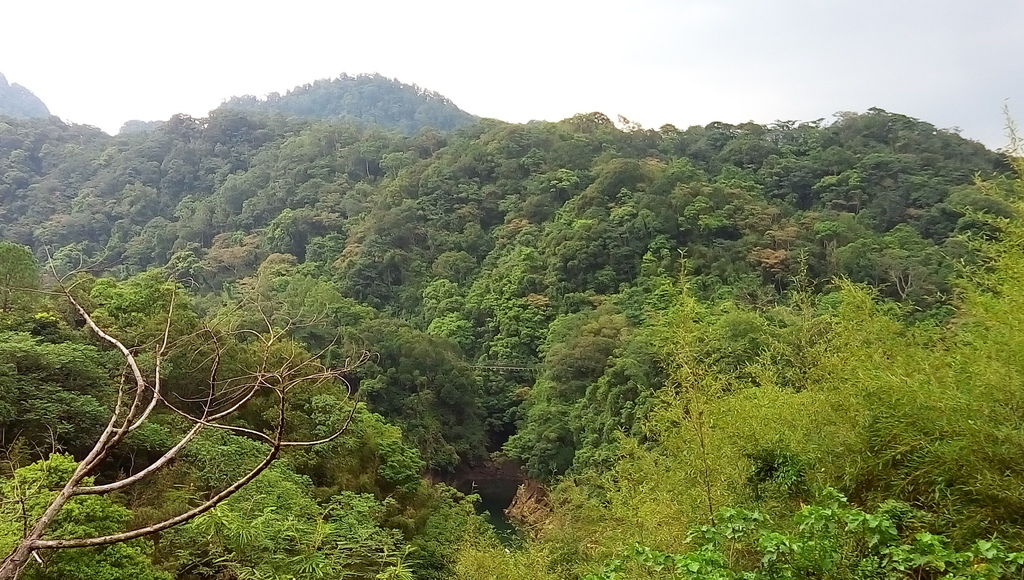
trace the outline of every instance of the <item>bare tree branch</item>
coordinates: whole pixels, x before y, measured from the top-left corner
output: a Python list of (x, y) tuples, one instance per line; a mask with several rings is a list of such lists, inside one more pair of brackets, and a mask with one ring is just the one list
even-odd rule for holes
[[(365, 351), (355, 360), (348, 358), (343, 370), (329, 369), (317, 360), (335, 346), (337, 339), (318, 352), (308, 356), (299, 349), (282, 350), (279, 346), (290, 329), (305, 326), (294, 319), (287, 319), (275, 327), (275, 314), (266, 312), (258, 300), (247, 298), (266, 326), (266, 332), (236, 328), (219, 331), (207, 326), (197, 332), (175, 339), (171, 337), (176, 294), (172, 293), (163, 332), (157, 340), (150, 343), (156, 350), (152, 382), (148, 381), (135, 353), (122, 342), (103, 329), (73, 295), (74, 284), (66, 284), (70, 275), (59, 276), (51, 258), (49, 267), (61, 292), (92, 332), (119, 352), (125, 360), (110, 418), (94, 445), (39, 518), (32, 523), (27, 512), (23, 514), (23, 538), (0, 564), (0, 580), (17, 580), (31, 559), (41, 560), (37, 551), (110, 545), (157, 533), (189, 521), (211, 510), (236, 493), (267, 469), (286, 447), (306, 447), (328, 443), (340, 437), (352, 425), (358, 406), (354, 400), (342, 425), (328, 437), (307, 441), (286, 441), (286, 414), (290, 392), (300, 387), (318, 388), (333, 381), (343, 384), (348, 398), (355, 394), (344, 373), (368, 361), (371, 355)], [(180, 514), (156, 523), (125, 532), (90, 538), (48, 539), (46, 533), (69, 500), (77, 496), (107, 494), (136, 484), (171, 463), (206, 428), (222, 429), (256, 439), (269, 445), (269, 450), (262, 460), (247, 473), (204, 502)], [(192, 427), (166, 452), (141, 471), (113, 482), (99, 485), (83, 485), (88, 475), (94, 472), (129, 433), (141, 427), (161, 405), (191, 423)], [(169, 402), (163, 388), (163, 364), (172, 349), (204, 334), (209, 334), (214, 352), (199, 365), (211, 364), (205, 396), (190, 398), (176, 397), (184, 402), (201, 405), (201, 414), (194, 414)], [(227, 379), (220, 378), (224, 347), (220, 340), (237, 336), (251, 336), (260, 351), (255, 369), (247, 369)], [(266, 432), (225, 422), (263, 392), (277, 397), (277, 419)], [(130, 375), (132, 386), (125, 380)]]
[(171, 325), (175, 302), (176, 292), (172, 292), (168, 311), (167, 320), (164, 331), (162, 344), (156, 356), (153, 386), (153, 393), (148, 406), (135, 422), (128, 429), (129, 432), (136, 430), (140, 427), (156, 406), (161, 397), (160, 385), (161, 377), (161, 363), (166, 352)]

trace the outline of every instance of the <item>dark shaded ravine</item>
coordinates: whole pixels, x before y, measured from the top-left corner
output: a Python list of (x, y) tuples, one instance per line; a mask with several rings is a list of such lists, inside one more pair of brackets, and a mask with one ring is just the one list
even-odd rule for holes
[(514, 544), (520, 540), (521, 532), (506, 514), (506, 510), (512, 503), (520, 486), (526, 479), (519, 465), (513, 462), (499, 462), (487, 461), (477, 465), (463, 465), (453, 473), (440, 479), (465, 494), (474, 494), (479, 496), (480, 500), (477, 505), (479, 511), (496, 530), (501, 541), (506, 544)]

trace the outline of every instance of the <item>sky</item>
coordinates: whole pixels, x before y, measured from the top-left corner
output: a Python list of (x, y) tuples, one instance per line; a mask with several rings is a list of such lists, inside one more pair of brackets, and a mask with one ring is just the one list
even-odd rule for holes
[(35, 92), (60, 118), (116, 132), (125, 120), (163, 120), (178, 112), (201, 117), (232, 95), (285, 92), (293, 86), (346, 73), (376, 72), (443, 93), (468, 112), (509, 121), (558, 120), (582, 112), (601, 111), (614, 118), (620, 114), (647, 127), (728, 122), (828, 119), (838, 111), (862, 111), (875, 106), (916, 117), (994, 147), (1005, 145), (1003, 105), (1024, 121), (1024, 0), (636, 0), (398, 1), (289, 0), (284, 2), (217, 0), (88, 1), (6, 0), (0, 12), (0, 73)]

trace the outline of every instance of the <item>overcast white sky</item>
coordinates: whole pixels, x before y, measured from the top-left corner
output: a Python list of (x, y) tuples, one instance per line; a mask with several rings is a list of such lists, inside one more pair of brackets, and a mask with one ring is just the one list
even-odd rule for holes
[(921, 118), (942, 127), (960, 127), (964, 135), (995, 147), (1003, 145), (1003, 103), (1024, 117), (1024, 0), (632, 0), (628, 2), (547, 0), (489, 1), (222, 1), (6, 0), (0, 8), (0, 73), (34, 91), (60, 118), (116, 131), (126, 119), (165, 119), (178, 111), (201, 116), (231, 95), (268, 93), (344, 72), (377, 72), (442, 92), (470, 113), (512, 121), (556, 120), (585, 111), (621, 114), (647, 126), (705, 124), (712, 121), (808, 120), (875, 106)]

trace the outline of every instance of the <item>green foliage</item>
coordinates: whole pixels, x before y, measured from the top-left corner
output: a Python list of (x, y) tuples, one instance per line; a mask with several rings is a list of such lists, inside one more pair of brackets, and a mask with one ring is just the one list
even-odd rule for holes
[[(985, 232), (967, 241), (981, 264), (961, 271), (954, 319), (909, 321), (904, 308), (879, 296), (878, 290), (843, 282), (829, 295), (792, 293), (788, 305), (757, 309), (730, 301), (704, 302), (688, 287), (649, 326), (658, 358), (671, 378), (640, 432), (618, 440), (607, 463), (582, 464), (556, 487), (556, 507), (542, 535), (526, 546), (520, 558), (503, 557), (495, 547), (472, 545), (465, 550), (464, 563), (494, 559), (489, 576), (463, 571), (463, 578), (510, 577), (529, 560), (553, 577), (626, 578), (1016, 578), (1022, 573), (1020, 491), (1024, 486), (1014, 465), (1024, 448), (1019, 434), (1021, 338), (1019, 332), (1024, 266), (1018, 198), (1011, 198), (1012, 212), (977, 214)], [(639, 546), (624, 554), (621, 546)]]
[(52, 447), (61, 447), (80, 452), (87, 450), (105, 425), (109, 415), (104, 403), (113, 392), (108, 375), (110, 359), (90, 345), (60, 342), (52, 343), (42, 338), (19, 332), (0, 332), (0, 428), (16, 437)]
[(579, 401), (584, 398), (588, 386), (602, 377), (614, 352), (622, 343), (629, 330), (627, 319), (612, 306), (592, 311), (563, 316), (551, 324), (543, 366), (545, 370), (533, 388), (527, 408), (524, 426), (505, 446), (509, 454), (523, 460), (530, 473), (540, 477), (550, 476), (565, 471), (572, 463), (576, 445), (574, 433), (580, 427), (567, 421)]
[(379, 357), (360, 371), (365, 375), (360, 385), (371, 405), (385, 415), (401, 421), (406, 434), (420, 449), (428, 466), (451, 469), (462, 460), (476, 458), (482, 454), (483, 432), (480, 418), (478, 389), (475, 378), (459, 359), (456, 348), (447, 340), (427, 334), (393, 321), (379, 321), (366, 330), (363, 335), (368, 344), (374, 345)]
[[(283, 462), (221, 508), (163, 538), (155, 558), (184, 577), (567, 578), (605, 572), (626, 577), (850, 577), (967, 574), (965, 554), (987, 566), (1010, 557), (979, 538), (1021, 541), (1020, 340), (1024, 269), (1020, 257), (1019, 182), (1002, 175), (1010, 166), (983, 147), (917, 120), (877, 109), (837, 115), (835, 122), (746, 124), (648, 130), (594, 112), (555, 123), (517, 125), (472, 119), (440, 96), (379, 77), (340, 77), (263, 100), (236, 98), (203, 120), (183, 116), (114, 137), (54, 120), (0, 121), (0, 239), (0, 363), (0, 428), (22, 435), (3, 449), (13, 457), (42, 457), (52, 448), (83, 452), (106, 415), (119, 366), (58, 300), (16, 290), (40, 286), (32, 250), (50, 246), (58, 273), (97, 263), (103, 276), (74, 278), (74, 291), (102, 325), (142, 353), (169, 332), (174, 349), (163, 361), (165, 396), (186, 401), (205, 388), (217, 335), (224, 376), (243, 376), (257, 365), (257, 338), (281, 332), (269, 357), (343, 366), (370, 351), (367, 364), (295, 398), (288, 409), (289, 434), (305, 440), (327, 436), (354, 411), (350, 433), (320, 448), (286, 453)], [(505, 552), (457, 494), (427, 481), (496, 452), (521, 461), (530, 474), (554, 485), (556, 510), (533, 543)], [(204, 433), (151, 486), (108, 500), (112, 523), (149, 522), (211, 493), (251, 467), (264, 450), (259, 443), (224, 433)], [(173, 444), (183, 425), (160, 413), (100, 470), (102, 480), (120, 478)], [(267, 399), (258, 396), (237, 425), (258, 428), (266, 423)], [(831, 487), (851, 497), (850, 504), (811, 502)], [(141, 355), (145, 374), (154, 371), (153, 356)], [(444, 135), (423, 126), (464, 127)]]
[(440, 580), (451, 578), (458, 561), (460, 548), (464, 541), (475, 536), (484, 525), (483, 518), (477, 515), (472, 502), (473, 496), (466, 498), (448, 486), (436, 486), (430, 490), (427, 499), (430, 509), (419, 524), (419, 530), (412, 542), (410, 558), (416, 578)]
[(217, 508), (167, 535), (160, 549), (174, 552), (179, 574), (189, 577), (216, 577), (226, 575), (243, 579), (294, 578), (375, 578), (402, 565), (401, 536), (395, 531), (380, 527), (386, 507), (371, 496), (346, 492), (320, 506), (312, 495), (309, 481), (284, 469), (276, 468), (263, 474), (239, 493)]
[[(170, 580), (170, 575), (157, 569), (151, 562), (152, 545), (143, 539), (96, 548), (78, 548), (47, 554), (42, 563), (31, 561), (24, 577), (29, 580), (41, 580), (53, 578), (66, 578), (70, 580), (116, 580), (130, 577), (142, 580)], [(37, 462), (17, 470), (12, 477), (0, 481), (0, 552), (8, 553), (20, 539), (24, 526), (32, 526), (78, 465), (69, 455), (53, 454), (48, 460)], [(103, 496), (85, 496), (71, 499), (49, 530), (52, 538), (72, 538), (96, 536), (122, 531), (132, 518), (131, 511)]]
[(909, 578), (940, 578), (944, 580), (1017, 578), (1024, 569), (1024, 552), (1015, 552), (999, 541), (980, 540), (962, 552), (952, 548), (947, 538), (924, 531), (913, 520), (914, 510), (905, 504), (887, 502), (873, 514), (851, 507), (843, 496), (832, 490), (824, 490), (816, 503), (803, 507), (788, 521), (774, 523), (762, 513), (731, 509), (720, 511), (714, 525), (706, 525), (692, 531), (689, 537), (690, 550), (680, 554), (666, 553), (639, 545), (622, 556), (604, 564), (600, 572), (583, 575), (583, 580), (610, 580), (633, 578), (745, 580), (815, 578), (840, 579)]
[[(417, 449), (405, 441), (401, 430), (360, 404), (356, 409), (350, 434), (322, 447), (294, 453), (223, 506), (186, 526), (162, 534), (154, 559), (186, 579), (227, 574), (246, 578), (311, 577), (444, 577), (473, 508), (456, 494), (438, 493), (420, 477), (426, 465)], [(232, 330), (269, 323), (262, 332), (279, 332), (294, 324), (311, 345), (325, 339), (319, 326), (297, 323), (315, 300), (327, 300), (326, 323), (353, 324), (358, 331), (377, 314), (371, 309), (339, 297), (331, 284), (294, 273), (293, 264), (267, 262), (256, 279), (241, 282), (248, 298), (203, 320), (184, 291), (156, 270), (124, 280), (79, 278), (76, 288), (98, 322), (133, 346), (161, 341), (166, 329), (174, 347), (164, 362), (164, 396), (177, 400), (206, 385), (212, 351), (204, 339), (216, 333), (221, 348), (220, 377), (237, 376), (256, 363), (247, 334)], [(0, 398), (3, 426), (17, 427), (20, 440), (5, 451), (15, 459), (43, 452), (38, 444), (84, 453), (106, 421), (115, 393), (113, 375), (121, 360), (87, 343), (91, 338), (66, 328), (69, 323), (48, 315), (33, 321), (30, 332), (0, 332)], [(90, 496), (67, 507), (68, 518), (81, 516), (81, 525), (60, 527), (55, 537), (90, 537), (173, 516), (236, 480), (266, 456), (265, 445), (221, 430), (206, 430), (183, 450), (178, 462), (144, 486), (132, 486), (125, 497)], [(346, 421), (353, 407), (337, 384), (326, 384), (295, 397), (289, 412), (290, 434), (299, 440), (326, 437)], [(138, 541), (101, 550), (57, 552), (42, 571), (70, 577), (120, 578), (138, 559), (136, 551), (150, 559), (150, 542)], [(156, 457), (178, 441), (184, 427), (174, 417), (157, 413), (152, 421), (128, 437), (124, 446), (100, 472), (100, 478), (115, 478)], [(268, 361), (306, 359), (312, 356), (295, 341), (280, 338)], [(0, 547), (10, 548), (22, 533), (21, 520), (11, 518)], [(259, 396), (242, 424), (257, 426), (263, 421)], [(30, 491), (33, 509), (45, 507), (46, 495)], [(1, 505), (16, 509), (20, 500), (6, 491)], [(153, 359), (140, 351), (144, 375), (152, 371)], [(69, 474), (62, 471), (49, 484), (62, 485)], [(140, 571), (140, 578), (165, 577), (162, 573)], [(199, 336), (193, 333), (203, 322), (211, 327)], [(24, 489), (19, 471), (12, 490)], [(71, 461), (54, 454), (49, 461)]]
[(344, 74), (334, 79), (327, 79), (297, 87), (284, 95), (273, 93), (263, 100), (250, 96), (231, 98), (221, 106), (224, 110), (257, 111), (321, 119), (350, 118), (412, 133), (427, 127), (449, 130), (468, 124), (474, 120), (473, 116), (461, 110), (440, 94), (378, 75), (364, 75), (350, 76)]
[[(375, 494), (379, 496), (397, 495), (402, 498), (420, 491), (422, 485), (421, 474), (426, 465), (417, 448), (406, 442), (401, 429), (376, 414), (367, 412), (362, 405), (357, 410), (347, 436), (289, 457), (289, 461), (301, 472), (310, 476), (321, 486), (323, 492), (336, 493), (344, 490)], [(317, 425), (337, 425), (340, 418), (348, 415), (348, 408), (324, 397), (316, 397), (303, 411)], [(329, 433), (311, 432), (309, 436), (325, 436)]]
[(15, 311), (29, 310), (36, 297), (30, 292), (39, 289), (39, 268), (29, 248), (8, 242), (0, 242), (0, 316), (5, 318)]

